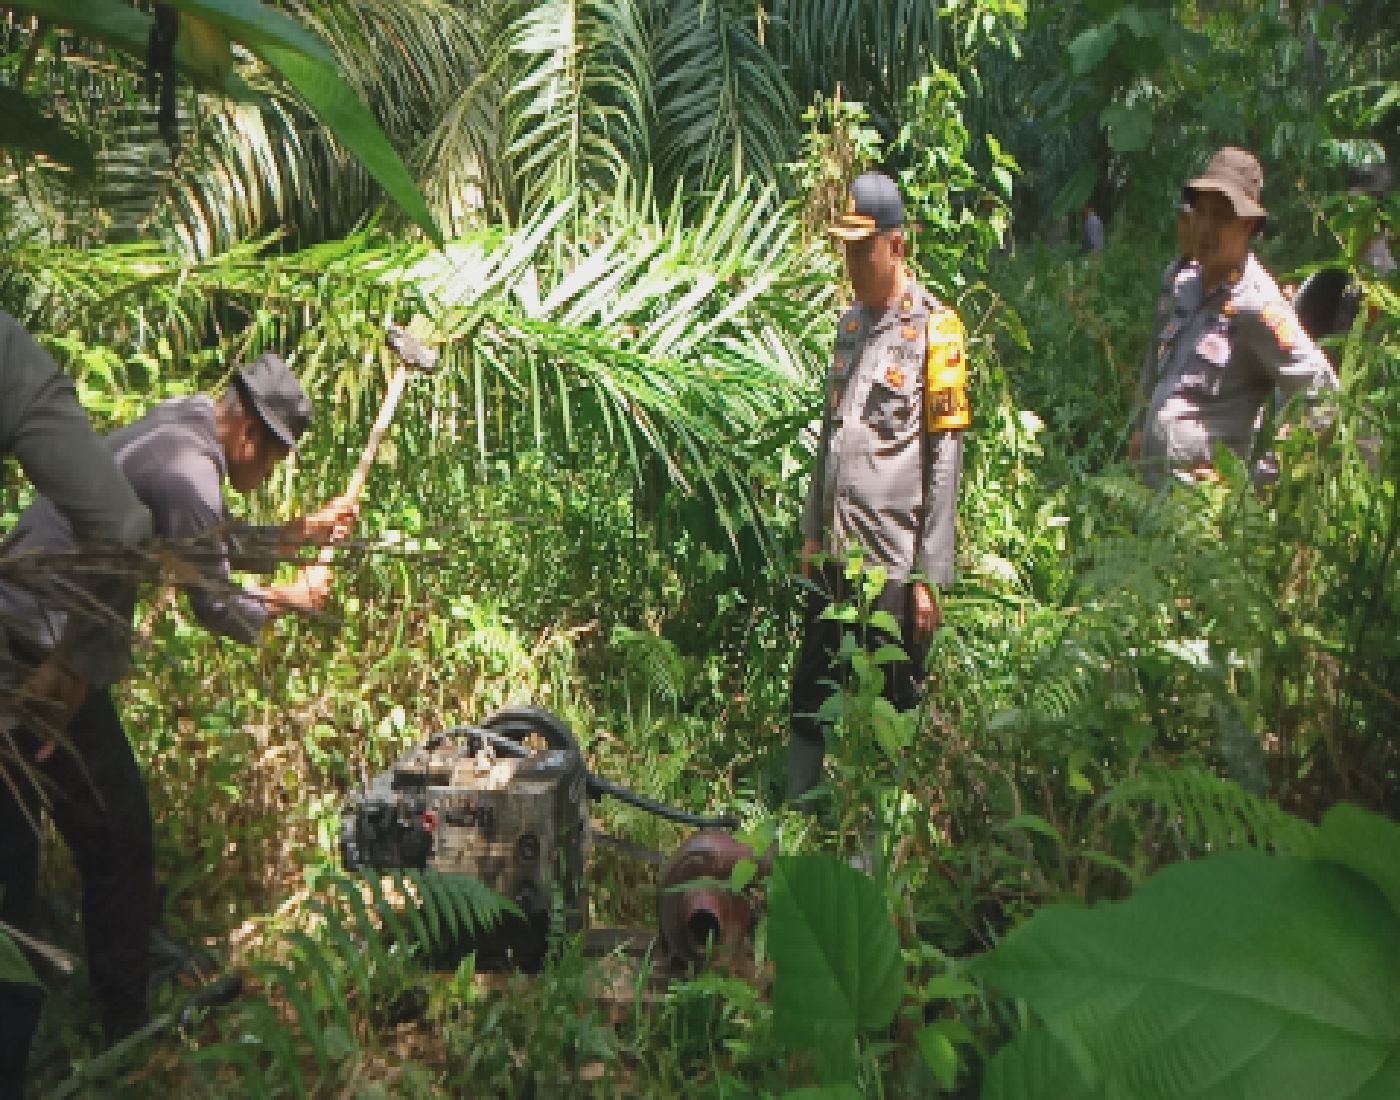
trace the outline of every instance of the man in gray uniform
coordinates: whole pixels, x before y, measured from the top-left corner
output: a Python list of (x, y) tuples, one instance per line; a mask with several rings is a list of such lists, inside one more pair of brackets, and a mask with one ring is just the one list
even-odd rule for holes
[[(0, 312), (0, 459), (12, 454), (38, 491), (46, 496), (71, 527), (76, 542), (89, 559), (134, 567), (151, 534), (151, 516), (115, 465), (112, 456), (92, 428), (75, 395), (73, 384), (13, 317)], [(37, 663), (17, 661), (9, 647), (5, 620), (0, 616), (0, 764), (14, 763), (11, 731), (17, 719), (39, 730), (65, 723), (98, 669), (92, 662), (101, 652), (79, 629), (67, 632), (47, 658)], [(24, 1060), (37, 1017), (41, 994), (35, 986), (0, 981), (0, 1096), (22, 1095)], [(127, 579), (83, 577), (69, 593), (71, 599), (100, 601), (118, 596)], [(0, 849), (9, 849), (32, 838), (32, 826), (25, 821), (0, 828)]]
[(1142, 476), (1150, 486), (1161, 487), (1174, 480), (1216, 480), (1215, 447), (1224, 446), (1250, 464), (1265, 405), (1276, 390), (1285, 398), (1301, 393), (1314, 400), (1320, 392), (1337, 388), (1337, 378), (1329, 362), (1304, 331), (1275, 282), (1250, 251), (1250, 242), (1267, 215), (1259, 200), (1263, 175), (1257, 160), (1245, 150), (1228, 147), (1217, 152), (1202, 175), (1188, 182), (1183, 194), (1190, 207), (1195, 269), (1176, 281), (1170, 307), (1154, 336), (1154, 352), (1144, 364), (1138, 393), (1144, 411), (1140, 449)]
[(897, 185), (888, 176), (869, 172), (854, 181), (847, 211), (829, 230), (840, 245), (857, 302), (840, 319), (834, 355), (826, 378), (823, 419), (809, 493), (799, 526), (804, 538), (802, 572), (815, 582), (808, 604), (792, 690), (787, 795), (797, 799), (820, 781), (825, 735), (816, 713), (844, 675), (838, 659), (843, 624), (820, 617), (831, 601), (852, 598), (842, 565), (828, 563), (814, 570), (812, 561), (822, 555), (842, 562), (850, 550), (859, 549), (866, 567), (883, 566), (889, 578), (875, 604), (894, 615), (908, 660), (885, 666), (885, 695), (899, 710), (912, 707), (924, 676), (928, 642), (942, 620), (935, 587), (952, 582), (954, 523), (964, 447), (957, 430), (939, 430), (926, 389), (931, 338), (945, 359), (962, 370), (962, 328), (955, 314), (917, 284), (905, 265), (904, 211)]
[[(0, 312), (0, 458), (13, 454), (37, 490), (65, 517), (88, 559), (122, 557), (142, 551), (151, 533), (151, 517), (119, 470), (76, 399), (73, 382), (57, 370), (52, 360), (13, 317)], [(41, 720), (50, 707), (62, 708), (64, 697), (80, 691), (95, 670), (89, 662), (101, 655), (81, 632), (73, 630), (37, 669), (15, 662), (6, 643), (5, 619), (0, 618), (0, 723), (20, 712), (32, 722)], [(72, 595), (78, 600), (92, 594), (90, 584), (102, 582), (90, 574)]]
[[(38, 574), (26, 583), (0, 582), (0, 613), (12, 626), (12, 649), (39, 661), (77, 618), (91, 617), (90, 629), (102, 639), (93, 656), (91, 686), (58, 745), (43, 735), (17, 729), (15, 739), (29, 766), (0, 783), (0, 885), (4, 890), (0, 918), (20, 928), (29, 922), (36, 884), (38, 840), (30, 824), (42, 799), (74, 857), (83, 883), (83, 920), (90, 976), (109, 1042), (121, 1038), (145, 1023), (149, 936), (156, 917), (151, 817), (143, 783), (109, 688), (129, 666), (131, 601), (88, 612), (54, 597), (49, 579)], [(139, 421), (107, 437), (118, 466), (149, 511), (176, 580), (188, 595), (196, 617), (211, 631), (249, 644), (270, 621), (284, 614), (309, 613), (321, 607), (329, 592), (329, 570), (308, 565), (288, 584), (246, 589), (230, 583), (230, 568), (266, 568), (304, 544), (333, 542), (347, 532), (356, 512), (350, 503), (335, 499), (317, 512), (274, 529), (239, 528), (229, 520), (223, 500), (224, 481), (243, 494), (258, 488), (293, 447), (311, 420), (311, 404), (283, 360), (266, 354), (253, 364), (236, 370), (232, 387), (218, 402), (204, 395), (165, 401)], [(48, 499), (40, 498), (26, 511), (7, 545), (8, 556), (64, 560), (75, 549), (73, 528)], [(23, 1010), (0, 1002), (0, 1017)], [(23, 1051), (0, 1055), (23, 1065)], [(0, 1028), (0, 1034), (20, 1035), (17, 1027)]]

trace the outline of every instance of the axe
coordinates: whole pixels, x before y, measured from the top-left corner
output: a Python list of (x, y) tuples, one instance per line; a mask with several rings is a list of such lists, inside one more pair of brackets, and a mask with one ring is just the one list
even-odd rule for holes
[[(345, 495), (353, 502), (357, 502), (361, 496), (379, 446), (391, 423), (411, 372), (431, 373), (438, 364), (439, 354), (414, 336), (403, 326), (390, 321), (386, 326), (386, 344), (397, 356), (398, 366), (390, 382), (365, 447), (349, 481)], [(335, 547), (328, 545), (323, 547), (318, 557), (318, 565), (328, 565), (334, 556)]]

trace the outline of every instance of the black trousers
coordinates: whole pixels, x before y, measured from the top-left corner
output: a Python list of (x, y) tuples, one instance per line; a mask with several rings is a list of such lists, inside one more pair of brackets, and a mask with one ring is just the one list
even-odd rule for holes
[[(788, 761), (787, 796), (790, 800), (800, 797), (820, 782), (825, 743), (824, 729), (815, 715), (829, 696), (852, 676), (849, 664), (837, 659), (843, 632), (853, 627), (820, 616), (832, 602), (850, 603), (854, 597), (843, 569), (828, 564), (812, 576), (816, 591), (810, 592), (805, 610), (802, 640), (795, 667), (791, 693), (791, 738)], [(866, 628), (858, 640), (870, 652), (889, 642), (901, 647), (910, 659), (882, 666), (885, 677), (883, 694), (897, 710), (909, 710), (916, 704), (926, 673), (928, 644), (914, 642), (914, 611), (912, 585), (906, 581), (887, 581), (872, 609), (887, 610), (898, 624), (903, 637), (895, 638), (882, 631)]]
[[(72, 852), (81, 879), (83, 924), (90, 979), (109, 1043), (146, 1023), (150, 933), (156, 914), (151, 816), (144, 782), (108, 689), (90, 690), (67, 729), (68, 746), (60, 745), (43, 764), (32, 763), (40, 741), (23, 728), (13, 732), (0, 761), (7, 774), (0, 779), (0, 918), (22, 930), (31, 931), (39, 860), (39, 839), (30, 821), (38, 821), (41, 799), (35, 783), (41, 784), (52, 821)], [(0, 986), (0, 1082), (20, 1082), (40, 1004), (31, 990), (23, 995), (14, 988)], [(16, 752), (31, 764), (27, 771), (13, 765)]]

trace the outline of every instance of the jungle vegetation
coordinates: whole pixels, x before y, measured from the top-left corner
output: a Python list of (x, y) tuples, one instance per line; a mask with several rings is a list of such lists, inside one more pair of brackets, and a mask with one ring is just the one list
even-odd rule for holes
[[(341, 555), (333, 617), (286, 625), (260, 650), (221, 645), (152, 592), (121, 704), (151, 788), (167, 928), (253, 974), (248, 996), (189, 1025), (104, 1053), (84, 981), (0, 946), (0, 972), (48, 987), (33, 1079), (42, 1095), (657, 1097), (1387, 1097), (1400, 1094), (1400, 826), (1400, 285), (1359, 263), (1363, 245), (1400, 214), (1400, 199), (1347, 193), (1347, 168), (1400, 154), (1400, 41), (1383, 0), (757, 0), (175, 0), (181, 37), (147, 94), (145, 0), (0, 4), (0, 301), (54, 352), (100, 426), (124, 423), (163, 397), (221, 386), (232, 366), (270, 348), (290, 358), (322, 411), (309, 441), (247, 511), (285, 517), (343, 486), (387, 379), (383, 320), (423, 316), (447, 368), (411, 391), (370, 483), (357, 544)], [(493, 902), (476, 894), (425, 898), (432, 919), (377, 935), (389, 885), (353, 881), (336, 863), (342, 798), (418, 739), (514, 700), (549, 706), (578, 731), (594, 771), (689, 810), (736, 809), (746, 838), (779, 854), (767, 880), (734, 882), (763, 902), (756, 980), (709, 971), (615, 1013), (598, 999), (599, 965), (561, 934), (543, 974), (493, 987), (422, 965), (441, 920), (481, 917)], [(916, 273), (962, 313), (972, 338), (973, 412), (959, 520), (959, 582), (946, 594), (926, 706), (908, 716), (877, 706), (880, 655), (856, 652), (833, 743), (830, 812), (814, 819), (781, 808), (788, 684), (797, 628), (796, 526), (841, 280), (822, 231), (854, 174), (873, 165), (898, 175), (910, 203)], [(1218, 484), (1163, 498), (1143, 490), (1126, 459), (1129, 417), (1181, 181), (1226, 142), (1255, 149), (1265, 167), (1269, 226), (1258, 253), (1282, 282), (1329, 264), (1350, 269), (1367, 296), (1355, 328), (1326, 345), (1343, 383), (1329, 431), (1279, 431), (1280, 481), (1260, 494), (1236, 463)], [(590, 871), (595, 924), (651, 925), (652, 868), (600, 849)], [(75, 876), (60, 843), (46, 845), (44, 938), (77, 951)], [(669, 851), (682, 831), (606, 801), (594, 813), (607, 832)], [(1108, 248), (1080, 256), (1074, 218), (1087, 200), (1105, 216)], [(411, 989), (427, 995), (406, 1023), (384, 1010)], [(11, 477), (0, 505), (8, 529), (27, 494)]]

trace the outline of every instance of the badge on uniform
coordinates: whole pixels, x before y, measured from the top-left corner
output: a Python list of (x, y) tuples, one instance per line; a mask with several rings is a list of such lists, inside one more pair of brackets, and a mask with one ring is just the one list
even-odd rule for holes
[(852, 319), (845, 324), (845, 331), (848, 333), (855, 333), (860, 325), (857, 319)]
[(911, 325), (903, 325), (901, 331), (902, 335), (905, 340), (912, 341), (916, 340), (919, 335), (919, 330), (915, 327)]
[(903, 368), (896, 364), (890, 364), (887, 368), (885, 375), (885, 380), (888, 386), (897, 390), (902, 390), (905, 384), (906, 376)]
[(1220, 333), (1213, 332), (1205, 334), (1197, 344), (1196, 350), (1199, 355), (1210, 363), (1218, 365), (1227, 362), (1229, 355), (1229, 343), (1225, 336)]

